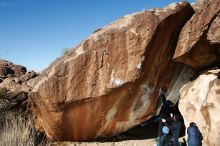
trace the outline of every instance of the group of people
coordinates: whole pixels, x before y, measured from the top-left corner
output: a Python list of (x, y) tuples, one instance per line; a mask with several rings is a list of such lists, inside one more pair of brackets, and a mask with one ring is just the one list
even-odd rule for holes
[[(171, 119), (173, 120), (169, 125), (166, 120), (163, 119), (162, 135), (161, 133), (160, 138), (159, 146), (180, 146), (180, 144), (178, 140), (179, 138), (180, 123), (175, 117), (174, 115), (172, 119), (172, 115), (171, 114)], [(202, 136), (197, 126), (194, 122), (191, 122), (188, 128), (187, 129), (187, 137), (188, 137), (187, 141), (187, 145), (190, 146), (201, 146), (202, 144)], [(184, 138), (184, 142), (181, 146), (185, 145), (186, 146), (186, 142)]]
[[(159, 146), (180, 146), (179, 139), (179, 137), (182, 125), (184, 122), (182, 117), (178, 108), (178, 103), (174, 105), (171, 101), (168, 100), (167, 101), (164, 93), (161, 89), (159, 97), (162, 101), (162, 106), (159, 115), (153, 118), (149, 121), (143, 124), (144, 125), (148, 124), (150, 122), (158, 122), (159, 120), (159, 129), (158, 133), (159, 139)], [(198, 128), (194, 122), (193, 123), (192, 121), (187, 129), (187, 145), (190, 146), (201, 146), (202, 136)]]
[(161, 125), (163, 126), (161, 127), (162, 126), (158, 126), (162, 129), (158, 129), (161, 131), (159, 135), (160, 139), (159, 146), (179, 146), (179, 140), (178, 142), (180, 130), (182, 125), (182, 122), (180, 120), (179, 115), (173, 115), (171, 112), (170, 116), (165, 119), (162, 119)]
[(179, 146), (179, 141), (178, 141), (181, 128), (183, 121), (183, 119), (178, 109), (177, 104), (175, 106), (171, 101), (167, 100), (166, 99), (165, 95), (161, 90), (160, 95), (160, 99), (162, 99), (162, 103), (163, 103), (159, 116), (160, 117), (159, 126), (159, 130), (158, 134), (159, 138), (159, 146)]

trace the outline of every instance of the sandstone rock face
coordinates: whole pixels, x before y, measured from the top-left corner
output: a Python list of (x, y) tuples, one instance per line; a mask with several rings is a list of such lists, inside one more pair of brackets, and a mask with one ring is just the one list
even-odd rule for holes
[(201, 69), (214, 64), (219, 63), (220, 57), (220, 51), (219, 43), (220, 45), (219, 36), (219, 31), (220, 25), (219, 21), (220, 7), (220, 1), (218, 0), (208, 0), (210, 1), (204, 0), (206, 1), (200, 1), (196, 6), (196, 12), (193, 16), (185, 25), (181, 31), (178, 42), (176, 50), (174, 55), (174, 59), (179, 62), (181, 62), (197, 69)]
[(220, 46), (220, 12), (217, 17), (215, 19), (211, 25), (209, 30), (208, 33), (208, 40), (209, 40), (211, 44)]
[(103, 136), (116, 134), (124, 131), (148, 119), (154, 113), (158, 96), (158, 91), (160, 87), (166, 88), (170, 91), (183, 66), (172, 61), (172, 57), (180, 30), (185, 23), (193, 15), (193, 9), (187, 2), (177, 4), (173, 4), (163, 9), (155, 9), (128, 15), (94, 32), (91, 36), (70, 52), (59, 58), (54, 62), (38, 77), (34, 81), (34, 87), (31, 95), (30, 106), (35, 118), (35, 125), (37, 129), (46, 133), (49, 138), (57, 140), (88, 140)]
[(192, 82), (190, 82), (183, 86), (180, 91), (181, 95), (179, 105), (180, 110), (184, 118), (185, 124), (188, 128), (190, 122), (195, 122), (198, 126), (203, 136), (203, 146), (218, 146), (219, 144), (220, 135), (219, 131), (220, 125), (220, 117), (219, 113), (220, 109), (220, 79), (217, 78), (217, 74), (220, 70), (218, 69), (219, 70), (209, 71), (208, 73), (201, 75), (195, 80)]

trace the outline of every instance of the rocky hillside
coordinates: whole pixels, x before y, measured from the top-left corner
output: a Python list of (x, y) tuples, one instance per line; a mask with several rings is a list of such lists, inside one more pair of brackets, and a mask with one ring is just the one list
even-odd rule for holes
[(12, 63), (1, 61), (0, 72), (0, 88), (6, 87), (9, 91), (21, 91), (25, 93), (30, 93), (29, 100), (29, 104), (30, 110), (34, 116), (35, 124), (35, 128), (39, 131), (44, 132), (50, 139), (62, 141), (67, 140), (82, 141), (93, 140), (100, 137), (116, 135), (144, 122), (153, 116), (156, 115), (161, 105), (158, 95), (160, 87), (167, 92), (167, 98), (171, 100), (175, 103), (180, 99), (180, 109), (185, 120), (186, 127), (192, 121), (197, 124), (203, 135), (203, 146), (217, 146), (220, 135), (218, 131), (220, 127), (218, 113), (219, 105), (218, 101), (220, 96), (219, 70), (220, 62), (220, 0), (200, 0), (192, 5), (186, 2), (182, 2), (170, 5), (162, 9), (157, 8), (128, 15), (102, 28), (97, 30), (79, 45), (63, 56), (57, 59), (37, 77), (29, 81), (27, 81), (37, 75), (33, 72), (26, 72), (25, 68), (21, 66), (14, 67)]
[(1, 146), (10, 145), (8, 146), (17, 145), (32, 145), (37, 142), (35, 138), (35, 132), (32, 125), (32, 117), (29, 113), (27, 109), (28, 99), (31, 88), (28, 84), (28, 80), (29, 81), (38, 75), (33, 71), (27, 72), (26, 68), (20, 65), (16, 65), (8, 61), (0, 60), (0, 144)]
[(33, 71), (31, 71), (27, 72), (27, 70), (24, 66), (18, 65), (16, 65), (11, 62), (4, 60), (0, 60), (0, 89), (1, 99), (0, 110), (9, 110), (15, 108), (21, 108), (26, 109), (27, 105), (28, 94), (29, 94), (31, 90), (31, 86), (28, 85), (28, 81), (31, 79), (36, 77), (37, 75), (38, 74)]

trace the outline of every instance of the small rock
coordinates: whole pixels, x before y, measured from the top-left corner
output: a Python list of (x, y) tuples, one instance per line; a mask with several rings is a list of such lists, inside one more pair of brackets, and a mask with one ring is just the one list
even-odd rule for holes
[(6, 77), (9, 75), (14, 73), (14, 72), (11, 68), (4, 66), (0, 66), (0, 76), (5, 78)]
[(26, 74), (20, 77), (21, 82), (25, 82), (31, 79), (36, 77), (37, 75), (37, 73), (33, 71), (29, 71), (31, 72), (26, 72)]

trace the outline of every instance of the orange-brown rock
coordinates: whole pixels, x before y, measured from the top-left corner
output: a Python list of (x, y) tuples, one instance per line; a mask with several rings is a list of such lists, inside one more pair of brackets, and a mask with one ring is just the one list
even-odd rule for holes
[(179, 62), (181, 62), (197, 69), (201, 69), (210, 66), (214, 64), (219, 63), (220, 59), (220, 47), (214, 44), (220, 44), (219, 39), (219, 31), (220, 25), (218, 16), (220, 13), (220, 1), (218, 0), (204, 0), (206, 1), (202, 1), (197, 5), (196, 6), (196, 11), (192, 18), (187, 22), (181, 31), (178, 42), (176, 50), (174, 55), (174, 59)]
[(217, 77), (220, 71), (219, 69), (215, 70), (212, 70), (206, 73), (201, 75), (195, 80), (184, 85), (180, 90), (181, 94), (179, 105), (179, 108), (184, 118), (185, 125), (188, 127), (190, 122), (195, 122), (200, 130), (202, 134), (203, 138), (203, 146), (218, 146), (219, 144), (220, 135), (219, 131), (220, 127), (220, 117), (219, 113), (220, 109), (220, 81)]
[(35, 117), (35, 125), (37, 129), (46, 133), (49, 138), (57, 140), (88, 140), (103, 136), (116, 134), (124, 131), (150, 118), (155, 111), (158, 95), (158, 91), (161, 86), (169, 90), (173, 87), (176, 78), (179, 74), (183, 66), (172, 61), (172, 57), (175, 49), (178, 35), (181, 29), (186, 22), (193, 15), (193, 9), (188, 3), (184, 2), (177, 4), (173, 4), (163, 9), (154, 9), (149, 11), (145, 11), (128, 15), (94, 32), (91, 36), (70, 52), (59, 58), (50, 65), (35, 81), (31, 96), (30, 107)]

